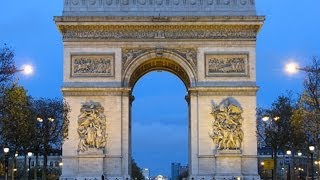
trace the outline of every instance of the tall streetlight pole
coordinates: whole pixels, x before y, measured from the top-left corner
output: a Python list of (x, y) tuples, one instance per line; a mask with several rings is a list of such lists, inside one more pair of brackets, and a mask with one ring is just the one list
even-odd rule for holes
[(299, 158), (298, 161), (299, 159), (299, 169), (298, 167), (299, 173), (299, 178), (301, 179), (302, 178), (301, 175), (302, 175), (301, 172), (303, 169), (301, 166), (300, 168), (301, 164), (301, 160), (302, 152), (299, 151), (297, 154)]
[(291, 158), (290, 160), (291, 156), (291, 152), (292, 154), (291, 150), (287, 150), (286, 152), (288, 159), (288, 163), (286, 164), (288, 164), (287, 179), (287, 180), (291, 180), (291, 165), (290, 167), (291, 163)]
[(16, 150), (14, 157), (14, 160), (13, 164), (14, 162), (12, 173), (12, 180), (16, 179), (15, 178), (15, 173), (17, 170), (17, 164), (16, 160), (17, 162), (18, 153)]
[(27, 156), (28, 154), (28, 180), (31, 180), (31, 160), (32, 152), (28, 152)]
[(10, 148), (6, 147), (2, 150), (4, 151), (5, 159), (5, 180), (8, 180), (8, 168), (9, 170), (8, 164), (9, 166), (9, 161), (8, 157), (9, 149)]
[(46, 178), (47, 168), (46, 170), (47, 162), (47, 154), (48, 144), (49, 130), (49, 122), (53, 123), (55, 119), (51, 117), (45, 118), (38, 117), (37, 120), (38, 122), (43, 123), (41, 126), (41, 130), (42, 132), (44, 127), (45, 131), (41, 134), (44, 134), (43, 141), (42, 140), (43, 144), (44, 150), (43, 154), (44, 160), (42, 171), (42, 179), (45, 180)]
[(310, 153), (311, 159), (311, 180), (314, 180), (314, 167), (313, 156), (315, 148), (312, 144), (311, 146), (309, 146)]
[[(267, 126), (267, 122), (269, 122), (268, 128), (270, 128), (272, 123), (273, 123), (272, 121), (276, 122), (277, 121), (281, 118), (278, 116), (273, 116), (273, 117), (269, 115), (264, 115), (262, 118), (262, 119), (264, 122), (264, 131), (266, 131)], [(271, 177), (272, 179), (276, 178), (277, 174), (276, 176), (276, 171), (273, 169), (271, 169)], [(272, 153), (271, 157), (273, 161), (274, 165), (276, 162), (274, 162), (274, 153), (278, 153), (277, 152), (273, 152), (273, 148), (270, 149), (272, 149)], [(264, 132), (265, 134), (266, 137), (266, 132)]]

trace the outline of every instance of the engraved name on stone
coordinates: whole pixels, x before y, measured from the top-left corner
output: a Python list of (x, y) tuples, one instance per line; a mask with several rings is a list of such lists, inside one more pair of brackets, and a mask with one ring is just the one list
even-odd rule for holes
[(247, 76), (248, 74), (248, 55), (246, 54), (207, 54), (205, 55), (206, 61), (206, 75), (209, 76)]
[(99, 76), (108, 76), (106, 77), (114, 76), (113, 63), (114, 65), (114, 55), (73, 55), (71, 59), (72, 59), (72, 72), (71, 76), (74, 77)]

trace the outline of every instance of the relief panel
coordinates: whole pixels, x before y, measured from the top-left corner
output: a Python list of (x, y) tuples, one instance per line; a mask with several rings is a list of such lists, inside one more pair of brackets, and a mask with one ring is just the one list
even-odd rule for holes
[(105, 54), (101, 55), (72, 55), (71, 58), (71, 77), (114, 77), (114, 54)]
[(206, 76), (209, 77), (216, 77), (214, 76), (221, 77), (226, 77), (233, 76), (231, 77), (237, 76), (235, 77), (242, 76), (249, 76), (249, 57), (248, 53), (240, 53), (238, 54), (205, 54), (205, 62)]

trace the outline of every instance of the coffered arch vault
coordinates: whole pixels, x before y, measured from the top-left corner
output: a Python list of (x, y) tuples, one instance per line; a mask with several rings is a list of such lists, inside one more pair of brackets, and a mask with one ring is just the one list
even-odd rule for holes
[(128, 54), (124, 55), (125, 59), (131, 62), (124, 62), (123, 83), (124, 87), (133, 87), (140, 77), (151, 71), (158, 70), (164, 70), (172, 73), (178, 76), (183, 82), (187, 88), (191, 87), (195, 84), (196, 80), (196, 65), (195, 61), (196, 55), (192, 53), (197, 53), (192, 49), (185, 49), (181, 50), (181, 49), (177, 50), (177, 49), (172, 50), (166, 49), (153, 49), (155, 50), (150, 50), (146, 52), (139, 55), (135, 58), (129, 59), (133, 56), (130, 53), (134, 54), (132, 49)]

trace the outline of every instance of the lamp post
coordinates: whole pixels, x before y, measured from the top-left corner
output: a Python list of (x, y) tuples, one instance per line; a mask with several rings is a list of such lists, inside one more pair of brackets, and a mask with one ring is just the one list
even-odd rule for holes
[(18, 152), (16, 150), (14, 157), (14, 161), (13, 164), (14, 162), (13, 167), (12, 176), (12, 180), (16, 179), (15, 178), (15, 173), (17, 170), (17, 165), (16, 161), (18, 156)]
[(26, 75), (29, 75), (33, 73), (33, 67), (30, 65), (23, 65), (21, 69), (14, 68), (6, 69), (0, 69), (0, 74), (14, 74), (18, 72), (21, 72)]
[(285, 65), (285, 71), (290, 74), (294, 74), (298, 72), (298, 71), (302, 71), (314, 73), (319, 73), (320, 71), (320, 69), (314, 69), (306, 67), (299, 67), (299, 64), (295, 62), (291, 62)]
[(311, 180), (314, 180), (314, 168), (313, 155), (315, 148), (312, 144), (311, 146), (309, 146), (310, 153), (311, 159)]
[(299, 169), (298, 167), (299, 173), (299, 177), (301, 180), (302, 173), (300, 172), (304, 169), (300, 167), (301, 165), (301, 158), (302, 154), (299, 150), (297, 154), (299, 159), (298, 158), (299, 162)]
[(27, 156), (28, 154), (28, 180), (31, 180), (31, 156), (33, 155), (32, 152), (28, 152)]
[(5, 180), (8, 180), (8, 170), (9, 166), (8, 168), (9, 162), (8, 156), (9, 150), (9, 149), (10, 148), (6, 147), (2, 150), (4, 151), (5, 161)]
[(42, 179), (44, 180), (46, 179), (47, 167), (47, 161), (48, 145), (50, 129), (50, 127), (49, 123), (53, 123), (55, 120), (54, 118), (50, 117), (47, 118), (37, 117), (37, 121), (41, 123), (41, 131), (43, 135), (42, 141), (43, 145), (43, 162), (42, 175)]
[(288, 163), (286, 164), (288, 164), (287, 179), (287, 180), (291, 180), (291, 168), (290, 166), (291, 162), (291, 158), (290, 160), (291, 156), (291, 152), (292, 154), (291, 150), (287, 150), (286, 152), (288, 159)]
[[(262, 118), (262, 121), (264, 121), (264, 127), (265, 125), (264, 130), (265, 136), (267, 136), (266, 133), (267, 125), (267, 121), (268, 123), (268, 128), (270, 128), (274, 122), (276, 122), (281, 119), (280, 118), (279, 116), (264, 115)], [(274, 172), (277, 172), (273, 169), (271, 169), (271, 178), (274, 179), (274, 178), (276, 179), (277, 178), (277, 174)], [(274, 160), (274, 153), (278, 153), (277, 152), (273, 152), (275, 151), (271, 148), (272, 152), (271, 153), (271, 158), (273, 161), (273, 163), (275, 163)]]

